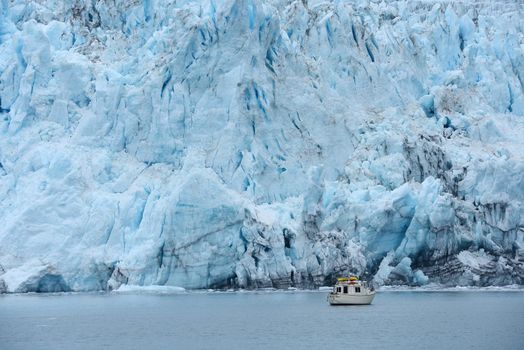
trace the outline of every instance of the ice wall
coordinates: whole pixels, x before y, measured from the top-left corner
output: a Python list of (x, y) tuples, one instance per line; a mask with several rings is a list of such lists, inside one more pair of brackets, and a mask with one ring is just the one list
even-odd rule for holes
[(109, 290), (122, 284), (183, 286), (187, 288), (316, 286), (331, 283), (336, 274), (358, 272), (380, 284), (504, 285), (524, 282), (524, 16), (524, 5), (519, 2), (375, 1), (142, 1), (5, 1), (0, 4), (0, 292)]

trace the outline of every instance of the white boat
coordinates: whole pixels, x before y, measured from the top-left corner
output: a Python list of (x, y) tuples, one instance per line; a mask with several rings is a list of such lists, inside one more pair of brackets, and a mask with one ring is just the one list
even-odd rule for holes
[(328, 302), (332, 305), (369, 305), (373, 300), (375, 295), (375, 291), (372, 286), (368, 286), (366, 282), (362, 282), (355, 275), (348, 278), (344, 277), (342, 278), (338, 278), (337, 282), (328, 296)]

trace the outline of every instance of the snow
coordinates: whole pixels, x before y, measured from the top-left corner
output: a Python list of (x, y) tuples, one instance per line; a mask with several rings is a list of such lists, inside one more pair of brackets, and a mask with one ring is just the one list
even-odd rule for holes
[(467, 266), (472, 268), (479, 269), (483, 265), (487, 265), (492, 260), (486, 254), (483, 249), (482, 249), (477, 252), (461, 251), (457, 256), (460, 262)]
[(345, 2), (261, 0), (113, 2), (84, 1), (73, 5), (53, 0), (35, 2), (13, 1), (0, 3), (0, 281), (0, 292), (121, 290), (151, 286), (193, 288), (314, 288), (331, 284), (337, 275), (352, 272), (381, 284), (479, 286), (522, 284), (524, 276), (524, 139), (524, 40), (523, 3), (498, 1), (476, 3), (437, 1), (349, 1)]

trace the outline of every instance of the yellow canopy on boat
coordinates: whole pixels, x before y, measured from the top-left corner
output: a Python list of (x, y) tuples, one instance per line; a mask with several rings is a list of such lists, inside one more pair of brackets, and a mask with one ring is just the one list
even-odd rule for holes
[(351, 281), (356, 281), (360, 280), (357, 278), (359, 277), (353, 276), (349, 277), (340, 277), (336, 279), (340, 282)]

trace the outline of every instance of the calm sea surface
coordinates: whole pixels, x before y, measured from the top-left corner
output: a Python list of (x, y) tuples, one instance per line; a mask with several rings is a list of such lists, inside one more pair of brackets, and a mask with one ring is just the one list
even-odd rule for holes
[(327, 292), (248, 292), (244, 293), (196, 293), (163, 295), (147, 294), (2, 295), (0, 298), (0, 350), (23, 349), (219, 349), (491, 349), (524, 349), (524, 292), (379, 292), (371, 306), (330, 306), (326, 301)]

